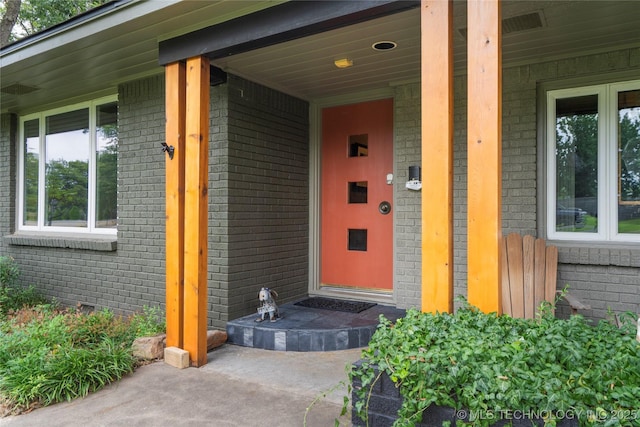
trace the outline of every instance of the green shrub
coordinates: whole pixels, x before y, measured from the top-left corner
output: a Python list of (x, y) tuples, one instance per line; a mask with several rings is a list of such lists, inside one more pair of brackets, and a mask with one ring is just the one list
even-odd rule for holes
[(17, 282), (20, 273), (18, 265), (12, 257), (4, 256), (0, 256), (0, 287), (3, 288), (9, 286), (14, 286)]
[(44, 303), (46, 302), (45, 298), (31, 286), (24, 288), (18, 286), (18, 279), (20, 275), (19, 267), (13, 258), (5, 256), (0, 256), (0, 319), (11, 311), (15, 311), (25, 306), (32, 306)]
[(130, 317), (131, 328), (135, 331), (135, 338), (141, 337), (154, 336), (166, 332), (166, 322), (162, 312), (159, 308), (152, 308), (144, 305), (142, 313), (136, 313)]
[(131, 352), (131, 345), (136, 334), (136, 328), (129, 322), (107, 310), (86, 314), (75, 311), (60, 311), (51, 306), (39, 306), (20, 310), (1, 323), (0, 334), (0, 396), (16, 411), (36, 405), (46, 405), (63, 400), (69, 400), (83, 396), (121, 378), (125, 374), (133, 371), (136, 361)]
[(41, 404), (46, 405), (64, 400), (68, 401), (88, 394), (99, 389), (133, 371), (134, 361), (128, 347), (117, 343), (106, 337), (91, 347), (82, 347), (66, 346), (56, 349), (55, 353), (47, 358), (40, 375), (43, 380), (38, 385), (38, 392)]
[(131, 345), (136, 337), (156, 335), (165, 331), (164, 319), (159, 309), (144, 307), (143, 312), (135, 314), (126, 319), (107, 309), (87, 314), (74, 310), (61, 311), (51, 304), (45, 304), (45, 300), (33, 287), (21, 288), (17, 286), (19, 270), (14, 260), (7, 257), (0, 257), (0, 400), (14, 412), (38, 405), (45, 405), (84, 396), (105, 386), (133, 370), (137, 361), (131, 353)]
[[(534, 321), (482, 313), (468, 306), (452, 314), (429, 314), (411, 310), (394, 324), (383, 317), (363, 356), (364, 364), (350, 372), (351, 379), (357, 378), (362, 381), (362, 388), (356, 391), (358, 398), (353, 408), (361, 418), (366, 419), (368, 393), (376, 380), (375, 368), (385, 372), (399, 388), (404, 400), (395, 425), (411, 426), (420, 421), (422, 412), (432, 404), (467, 410), (471, 414), (499, 415), (515, 410), (531, 413), (542, 411), (551, 416), (544, 422), (555, 426), (554, 414), (568, 413), (577, 416), (581, 425), (638, 426), (640, 422), (638, 403), (640, 399), (640, 344), (636, 340), (635, 315), (628, 314), (622, 329), (603, 321), (592, 327), (582, 316), (577, 315), (562, 321), (547, 312)], [(472, 426), (486, 426), (497, 420), (487, 416), (469, 420)]]
[(85, 314), (78, 311), (69, 313), (66, 317), (68, 335), (71, 341), (75, 346), (88, 348), (99, 344), (107, 339), (122, 343), (131, 344), (135, 338), (135, 329), (124, 319), (120, 316), (116, 316), (110, 309), (104, 309), (99, 311)]
[(0, 318), (12, 311), (16, 311), (24, 307), (30, 307), (39, 305), (47, 302), (46, 298), (41, 294), (32, 286), (25, 288), (10, 286), (0, 288)]

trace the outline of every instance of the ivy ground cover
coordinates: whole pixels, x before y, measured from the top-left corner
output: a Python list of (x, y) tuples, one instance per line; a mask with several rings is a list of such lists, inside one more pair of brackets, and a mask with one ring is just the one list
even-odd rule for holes
[(366, 419), (368, 395), (377, 378), (376, 369), (387, 373), (400, 390), (404, 399), (395, 426), (410, 426), (420, 421), (422, 412), (432, 404), (466, 410), (470, 417), (464, 425), (487, 426), (516, 413), (539, 415), (546, 425), (555, 425), (558, 418), (577, 418), (583, 426), (640, 426), (640, 343), (636, 339), (636, 317), (629, 313), (624, 316), (622, 328), (606, 320), (594, 325), (578, 314), (567, 320), (556, 319), (548, 309), (534, 321), (482, 313), (468, 305), (454, 314), (430, 314), (411, 310), (394, 324), (382, 316), (378, 328), (362, 356), (364, 362), (350, 373), (352, 381), (356, 378), (362, 382), (353, 409), (362, 419)]

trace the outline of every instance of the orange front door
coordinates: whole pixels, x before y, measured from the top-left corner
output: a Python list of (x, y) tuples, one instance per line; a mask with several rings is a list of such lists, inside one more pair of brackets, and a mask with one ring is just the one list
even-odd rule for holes
[(322, 115), (321, 232), (321, 284), (325, 286), (339, 286), (388, 291), (392, 289), (393, 241), (393, 186), (387, 182), (387, 176), (393, 172), (393, 99), (381, 100), (324, 109)]

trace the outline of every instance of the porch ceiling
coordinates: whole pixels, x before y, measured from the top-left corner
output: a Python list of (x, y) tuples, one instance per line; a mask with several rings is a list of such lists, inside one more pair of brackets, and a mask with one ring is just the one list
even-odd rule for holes
[[(302, 98), (310, 100), (352, 92), (378, 88), (420, 79), (420, 8), (363, 23), (217, 60), (213, 63), (224, 70)], [(640, 15), (635, 1), (517, 1), (504, 1), (503, 8), (503, 21), (513, 17), (507, 28), (503, 24), (503, 66), (512, 66), (564, 58), (580, 53), (595, 53), (640, 46)], [(466, 73), (466, 1), (454, 1), (454, 65), (457, 74)], [(398, 45), (395, 49), (383, 52), (372, 50), (372, 44), (379, 41), (394, 41)], [(522, 15), (539, 15), (542, 27), (530, 29), (518, 29), (530, 23)], [(339, 69), (334, 65), (334, 59), (349, 58), (354, 64), (351, 68)]]
[[(113, 93), (119, 83), (139, 77), (161, 73), (164, 69), (158, 65), (158, 41), (173, 37), (273, 5), (280, 2), (177, 1), (134, 2), (125, 10), (115, 12), (113, 16), (118, 22), (100, 26), (109, 16), (17, 49), (0, 51), (0, 88), (16, 85), (12, 93), (0, 92), (0, 107), (2, 111), (13, 111), (22, 114), (75, 101), (80, 101), (90, 93), (96, 95)], [(420, 73), (420, 25), (419, 8), (375, 20), (225, 58), (215, 60), (213, 64), (230, 72), (308, 100), (356, 91), (375, 89), (407, 81), (418, 80)], [(538, 12), (544, 27), (506, 33), (503, 37), (503, 64), (509, 66), (558, 59), (580, 53), (606, 52), (626, 47), (640, 47), (640, 18), (636, 1), (504, 1), (503, 19)], [(459, 0), (454, 4), (454, 60), (457, 73), (464, 73), (466, 64), (466, 42), (463, 35), (466, 25), (466, 2)], [(398, 48), (385, 52), (374, 51), (370, 45), (380, 40), (391, 40), (398, 44)], [(354, 61), (354, 67), (340, 70), (334, 66), (333, 60), (347, 56)], [(146, 15), (131, 13), (143, 5), (156, 5)], [(95, 31), (73, 37), (80, 29), (95, 25)], [(23, 86), (39, 88), (31, 93), (22, 93)], [(34, 49), (48, 47), (37, 53)]]
[[(64, 29), (50, 33), (46, 31), (0, 49), (0, 112), (8, 111), (23, 114), (86, 100), (88, 96), (94, 97), (116, 93), (118, 84), (146, 76), (163, 73), (164, 69), (158, 62), (158, 45), (160, 41), (213, 25), (281, 3), (277, 0), (267, 2), (255, 0), (238, 1), (218, 0), (195, 1), (189, 0), (162, 0), (158, 1), (132, 0), (119, 7), (92, 19), (79, 22), (68, 21)], [(38, 88), (27, 94), (28, 88)]]

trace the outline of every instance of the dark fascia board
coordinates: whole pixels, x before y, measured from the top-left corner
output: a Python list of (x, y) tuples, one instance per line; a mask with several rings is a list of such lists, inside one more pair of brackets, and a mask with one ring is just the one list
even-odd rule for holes
[(216, 86), (227, 82), (227, 73), (225, 72), (221, 69), (212, 65), (210, 67), (210, 86)]
[(416, 0), (406, 1), (383, 0), (375, 1), (364, 0), (330, 1), (292, 1), (177, 37), (159, 42), (159, 64), (163, 65), (203, 55), (213, 59), (220, 58), (308, 36), (419, 7), (420, 2)]

